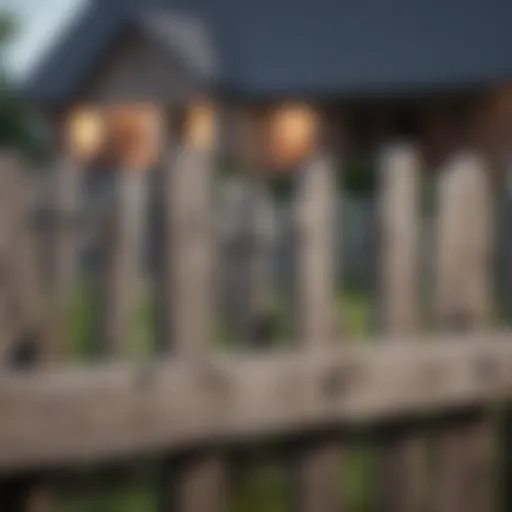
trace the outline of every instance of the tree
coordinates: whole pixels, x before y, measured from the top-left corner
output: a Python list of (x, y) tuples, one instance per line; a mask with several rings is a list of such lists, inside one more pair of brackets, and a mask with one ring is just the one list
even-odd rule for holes
[(5, 58), (7, 47), (17, 33), (18, 27), (16, 19), (8, 12), (0, 12), (0, 148), (4, 148), (14, 149), (26, 155), (32, 155), (36, 151), (37, 145), (34, 137), (30, 129), (29, 115), (26, 107), (16, 91), (16, 89), (9, 75)]

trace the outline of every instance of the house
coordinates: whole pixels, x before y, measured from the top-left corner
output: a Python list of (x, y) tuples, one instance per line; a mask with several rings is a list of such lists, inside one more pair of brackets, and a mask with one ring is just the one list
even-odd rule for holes
[[(148, 163), (158, 152), (154, 146), (162, 127), (172, 126), (173, 137), (181, 136), (193, 111), (193, 131), (199, 139), (208, 138), (208, 125), (214, 111), (222, 154), (254, 166), (285, 167), (296, 163), (320, 139), (330, 147), (349, 152), (368, 151), (400, 134), (419, 137), (433, 163), (458, 145), (468, 143), (478, 131), (478, 141), (492, 144), (494, 151), (505, 151), (511, 138), (504, 135), (509, 126), (510, 94), (507, 85), (512, 80), (512, 30), (512, 2), (506, 0), (166, 0), (91, 0), (84, 14), (74, 22), (33, 75), (26, 91), (31, 101), (73, 135), (76, 153), (89, 157), (108, 145), (115, 155), (141, 145), (139, 159)], [(496, 104), (504, 115), (496, 116)]]

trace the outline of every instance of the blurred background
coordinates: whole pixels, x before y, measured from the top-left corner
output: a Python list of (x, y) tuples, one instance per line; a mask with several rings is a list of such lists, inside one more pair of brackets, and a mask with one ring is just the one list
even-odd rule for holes
[[(386, 218), (381, 205), (389, 201), (382, 145), (409, 142), (423, 156), (411, 164), (406, 155), (404, 173), (405, 193), (398, 191), (398, 217), (410, 215), (411, 224), (397, 222), (398, 240), (411, 226), (418, 231), (413, 250), (405, 233), (405, 265), (390, 272), (396, 282), (410, 271), (407, 256), (411, 250), (418, 263), (414, 329), (404, 328), (405, 332), (433, 333), (439, 328), (436, 306), (436, 230), (442, 197), (439, 181), (470, 137), (463, 128), (481, 106), (500, 103), (503, 114), (498, 151), (489, 151), (488, 181), (494, 251), (489, 251), (492, 267), (486, 306), (491, 327), (503, 328), (512, 321), (512, 239), (509, 235), (512, 207), (507, 181), (511, 118), (510, 89), (500, 82), (498, 90), (460, 88), (424, 93), (421, 83), (415, 96), (341, 100), (330, 96), (321, 102), (322, 117), (335, 127), (326, 139), (336, 148), (334, 158), (309, 161), (314, 143), (320, 138), (314, 99), (268, 104), (260, 99), (248, 144), (258, 147), (237, 160), (229, 150), (214, 161), (213, 199), (206, 207), (210, 218), (204, 221), (199, 184), (187, 180), (172, 182), (192, 201), (192, 231), (198, 210), (205, 224), (216, 234), (213, 284), (213, 344), (223, 351), (278, 351), (291, 347), (301, 328), (300, 312), (315, 310), (315, 296), (310, 302), (297, 300), (305, 284), (314, 282), (320, 269), (320, 302), (331, 293), (328, 333), (332, 337), (364, 344), (386, 329), (386, 302), (383, 298), (382, 262), (386, 254)], [(0, 0), (0, 146), (4, 166), (18, 169), (26, 182), (3, 185), (4, 205), (10, 190), (31, 189), (29, 213), (35, 264), (43, 280), (42, 304), (63, 347), (57, 349), (69, 365), (84, 365), (118, 356), (135, 363), (150, 362), (165, 353), (166, 312), (162, 312), (162, 269), (169, 251), (165, 224), (165, 187), (155, 126), (162, 122), (152, 105), (127, 105), (118, 110), (89, 105), (52, 116), (27, 99), (25, 86), (33, 72), (69, 26), (86, 13), (86, 0)], [(41, 494), (34, 492), (34, 510), (62, 512), (146, 512), (166, 509), (170, 462), (163, 454), (109, 467), (91, 465), (72, 472), (56, 471), (44, 476)], [(230, 447), (230, 512), (277, 512), (295, 510), (290, 491), (296, 483), (290, 468), (297, 464), (290, 443), (257, 440), (247, 448)], [(380, 510), (381, 441), (363, 432), (336, 463), (339, 471), (339, 500), (352, 512)], [(177, 139), (192, 144), (208, 138), (210, 108), (203, 105), (181, 111)], [(32, 366), (37, 362), (30, 341), (12, 356), (13, 364)], [(313, 248), (311, 261), (300, 257), (309, 240)], [(31, 250), (16, 244), (14, 257)], [(43, 315), (38, 311), (30, 321), (38, 326)], [(309, 185), (303, 184), (310, 175), (323, 176)], [(314, 252), (325, 241), (327, 255)], [(180, 253), (183, 272), (189, 261)], [(254, 170), (264, 160), (265, 172)], [(412, 206), (405, 198), (417, 194)], [(203, 249), (192, 246), (192, 257)], [(132, 162), (120, 157), (131, 154)], [(69, 149), (68, 161), (61, 157)], [(181, 204), (177, 193), (173, 204)], [(413, 174), (417, 182), (406, 181)]]

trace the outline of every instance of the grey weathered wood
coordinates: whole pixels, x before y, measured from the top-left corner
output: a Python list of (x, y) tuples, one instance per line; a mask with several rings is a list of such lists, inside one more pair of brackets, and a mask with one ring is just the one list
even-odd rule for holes
[[(409, 335), (418, 329), (419, 303), (420, 295), (419, 284), (420, 198), (421, 174), (419, 153), (411, 145), (398, 144), (385, 148), (381, 156), (380, 164), (381, 172), (380, 210), (381, 224), (381, 267), (382, 277), (381, 300), (383, 330), (390, 335)], [(425, 510), (426, 480), (424, 453), (424, 444), (416, 434), (404, 439), (392, 439), (384, 443), (378, 464), (379, 470), (379, 487), (378, 502), (379, 510), (394, 512), (418, 512)]]
[(177, 150), (168, 172), (169, 215), (167, 235), (169, 239), (168, 271), (166, 276), (168, 289), (168, 308), (173, 320), (168, 329), (168, 337), (167, 342), (176, 355), (198, 356), (208, 347), (204, 344), (212, 338), (213, 316), (212, 264), (213, 238), (211, 201), (212, 171), (211, 155), (183, 147)]
[[(37, 259), (40, 255), (36, 249), (35, 239), (28, 220), (28, 215), (33, 205), (36, 190), (20, 161), (15, 157), (2, 156), (0, 167), (1, 190), (0, 215), (2, 219), (0, 235), (0, 273), (1, 279), (0, 300), (1, 306), (0, 328), (1, 332), (0, 353), (0, 367), (4, 365), (18, 369), (25, 369), (37, 363), (55, 362), (55, 343), (49, 342), (48, 324), (44, 316), (43, 300)], [(34, 511), (51, 510), (42, 508), (42, 497), (50, 495), (48, 488), (44, 486), (32, 487), (29, 481), (14, 479), (0, 482), (0, 508), (14, 511)]]
[(16, 185), (16, 161), (12, 155), (2, 155), (0, 163), (0, 243), (0, 260), (2, 280), (0, 295), (0, 320), (2, 328), (0, 330), (0, 365), (2, 366), (8, 362), (9, 354), (11, 350), (16, 327), (11, 314), (11, 305), (9, 289), (4, 279), (10, 275), (10, 267), (12, 251), (11, 246), (12, 239), (15, 233), (16, 217), (20, 217), (14, 214), (18, 211), (17, 202), (19, 196)]
[(397, 145), (386, 148), (380, 160), (381, 173), (380, 211), (381, 221), (382, 319), (384, 331), (389, 334), (411, 334), (418, 329), (419, 303), (419, 245), (420, 235), (419, 208), (421, 177), (419, 156), (413, 147), (405, 145)]
[(295, 247), (296, 269), (295, 296), (295, 322), (297, 335), (301, 343), (309, 346), (336, 341), (336, 329), (334, 315), (335, 306), (334, 302), (336, 286), (334, 267), (334, 225), (335, 189), (334, 163), (327, 157), (323, 155), (313, 157), (300, 174), (295, 207), (295, 229), (296, 243)]
[(55, 344), (49, 340), (49, 325), (46, 305), (44, 300), (38, 264), (39, 253), (28, 218), (29, 213), (33, 205), (36, 190), (33, 183), (20, 162), (13, 158), (1, 168), (2, 196), (0, 203), (2, 222), (0, 236), (0, 264), (1, 284), (2, 340), (0, 352), (4, 361), (16, 359), (20, 348), (33, 354), (31, 363), (37, 362), (48, 362), (55, 359)]
[(80, 193), (81, 167), (79, 163), (69, 156), (61, 156), (57, 162), (51, 178), (50, 202), (56, 209), (59, 220), (58, 229), (53, 230), (50, 237), (51, 241), (49, 265), (50, 287), (56, 307), (61, 307), (69, 301), (75, 281), (77, 265), (77, 234), (70, 225), (69, 221), (75, 214), (80, 205)]
[[(19, 227), (20, 209), (19, 200), (20, 196), (17, 175), (19, 171), (19, 163), (14, 155), (2, 154), (0, 158), (0, 289), (0, 373), (4, 371), (12, 361), (12, 355), (15, 345), (18, 324), (12, 316), (12, 284), (13, 278), (11, 274), (13, 253), (12, 242)], [(15, 512), (20, 512), (24, 509), (27, 490), (27, 486), (22, 485), (18, 478), (0, 478), (0, 509), (11, 510)]]
[[(333, 225), (336, 189), (333, 162), (325, 155), (315, 155), (305, 166), (299, 178), (295, 209), (296, 236), (295, 255), (296, 259), (295, 290), (296, 309), (294, 321), (300, 343), (308, 347), (316, 347), (335, 342), (335, 297), (336, 285), (334, 255), (334, 229)], [(298, 464), (297, 506), (305, 512), (313, 512), (321, 510), (327, 512), (338, 510), (341, 484), (341, 458), (339, 449), (330, 442), (326, 445), (309, 449), (299, 456)]]
[[(490, 320), (490, 268), (492, 252), (492, 220), (489, 172), (485, 162), (476, 153), (462, 152), (455, 156), (442, 176), (440, 184), (438, 239), (438, 290), (437, 301), (439, 321), (445, 328), (459, 330), (487, 327)], [(492, 425), (489, 419), (484, 418), (469, 425), (450, 428), (441, 436), (437, 486), (436, 490), (437, 508), (440, 512), (487, 512), (491, 506), (491, 457)]]
[[(212, 213), (214, 157), (213, 145), (214, 115), (210, 106), (201, 104), (190, 108), (185, 123), (184, 141), (172, 157), (172, 167), (168, 169), (164, 183), (167, 200), (167, 259), (163, 275), (165, 290), (164, 314), (169, 315), (171, 320), (164, 323), (164, 342), (176, 356), (194, 360), (203, 357), (214, 334), (214, 254)], [(224, 464), (219, 454), (209, 454), (194, 460), (188, 460), (186, 467), (177, 468), (172, 478), (174, 506), (181, 512), (216, 512), (225, 509), (226, 487)]]
[(239, 441), (256, 436), (293, 434), (335, 425), (349, 425), (401, 417), (445, 413), (457, 408), (495, 402), (512, 397), (512, 333), (482, 334), (425, 339), (421, 344), (409, 338), (366, 346), (354, 345), (313, 350), (309, 348), (279, 354), (240, 356), (218, 355), (199, 360), (173, 360), (146, 367), (123, 363), (105, 365), (96, 369), (55, 369), (23, 374), (3, 372), (0, 377), (0, 473), (61, 464), (79, 464), (147, 452), (174, 451), (222, 441)]
[(134, 326), (133, 320), (141, 285), (140, 258), (143, 242), (142, 235), (144, 230), (146, 189), (145, 184), (145, 175), (142, 169), (134, 166), (117, 170), (114, 179), (111, 201), (109, 205), (111, 215), (107, 226), (104, 226), (105, 263), (102, 272), (102, 296), (100, 301), (101, 335), (106, 352), (111, 356), (126, 356), (129, 338)]

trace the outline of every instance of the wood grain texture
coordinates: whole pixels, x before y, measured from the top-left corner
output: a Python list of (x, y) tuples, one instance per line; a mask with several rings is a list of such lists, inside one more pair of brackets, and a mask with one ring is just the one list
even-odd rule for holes
[[(38, 253), (34, 235), (29, 222), (29, 213), (33, 207), (36, 191), (35, 184), (18, 158), (2, 156), (0, 166), (0, 178), (2, 186), (0, 205), (2, 221), (0, 231), (0, 306), (1, 310), (0, 327), (2, 338), (0, 345), (0, 367), (25, 370), (37, 364), (54, 364), (57, 359), (57, 336), (50, 336), (50, 323), (46, 316), (38, 265)], [(14, 478), (0, 481), (0, 509), (16, 511), (50, 511), (49, 507), (43, 508), (43, 495), (48, 501), (51, 495), (49, 487), (45, 485), (34, 486), (30, 480)]]
[[(421, 224), (420, 219), (421, 167), (420, 155), (412, 145), (396, 144), (384, 148), (379, 161), (380, 170), (381, 274), (381, 302), (383, 331), (390, 335), (411, 334), (418, 329), (420, 296), (419, 277), (419, 249)], [(407, 437), (398, 439), (384, 439), (378, 462), (379, 491), (377, 500), (379, 510), (393, 512), (420, 512), (425, 510), (427, 476), (425, 462), (424, 443), (417, 432)]]
[(410, 334), (418, 329), (419, 317), (419, 245), (421, 233), (420, 217), (421, 165), (419, 153), (412, 146), (404, 145), (396, 145), (385, 148), (380, 158), (380, 221), (381, 234), (382, 310), (383, 331), (391, 335)]
[(298, 178), (294, 212), (295, 250), (295, 315), (294, 320), (296, 334), (301, 345), (312, 346), (337, 341), (335, 320), (334, 316), (336, 285), (334, 262), (335, 253), (334, 246), (335, 187), (334, 162), (326, 155), (319, 154), (310, 158)]
[[(335, 327), (335, 304), (336, 284), (334, 254), (334, 215), (336, 187), (334, 172), (334, 164), (327, 155), (319, 154), (311, 157), (299, 177), (298, 188), (295, 200), (295, 231), (296, 235), (295, 254), (296, 261), (295, 288), (295, 299), (296, 303), (294, 321), (299, 343), (304, 346), (312, 348), (331, 343), (336, 340)], [(332, 442), (298, 454), (295, 462), (298, 480), (296, 490), (298, 494), (296, 501), (298, 508), (304, 512), (333, 512), (340, 509), (341, 483), (341, 451)]]
[[(185, 357), (194, 360), (201, 359), (209, 349), (208, 345), (214, 334), (214, 282), (213, 267), (214, 255), (212, 205), (214, 157), (212, 151), (195, 149), (185, 145), (176, 150), (172, 158), (172, 165), (164, 181), (166, 187), (168, 215), (166, 219), (168, 258), (163, 275), (165, 289), (163, 295), (166, 301), (163, 307), (169, 318), (164, 324), (163, 337), (164, 343), (176, 357)], [(196, 460), (186, 460), (186, 467), (179, 467), (173, 480), (174, 505), (179, 512), (219, 512), (225, 509), (226, 495), (225, 491), (227, 475), (224, 464), (219, 454), (212, 454)], [(197, 405), (190, 402), (193, 409)], [(201, 403), (209, 409), (209, 404)]]
[(366, 347), (308, 349), (266, 356), (207, 356), (202, 360), (186, 358), (143, 367), (120, 363), (89, 370), (49, 370), (26, 374), (3, 372), (0, 379), (0, 472), (65, 464), (76, 464), (165, 449), (171, 452), (212, 442), (233, 441), (268, 435), (290, 434), (332, 426), (352, 425), (405, 416), (442, 413), (454, 409), (485, 404), (512, 397), (512, 333), (497, 335), (483, 333), (479, 335), (425, 339), (421, 344), (412, 339), (393, 340)]
[(16, 233), (16, 227), (19, 216), (19, 209), (17, 205), (19, 194), (16, 177), (16, 161), (12, 155), (2, 155), (0, 162), (0, 271), (1, 278), (0, 299), (0, 367), (8, 364), (10, 355), (12, 349), (17, 327), (12, 314), (11, 287), (5, 282), (11, 276), (12, 252), (12, 240)]
[[(441, 178), (440, 185), (437, 268), (438, 272), (438, 287), (437, 302), (439, 323), (442, 328), (467, 331), (486, 327), (490, 321), (491, 300), (490, 271), (493, 242), (493, 234), (489, 172), (486, 164), (478, 154), (466, 151), (454, 156)], [(492, 490), (492, 458), (491, 453), (493, 426), (489, 418), (482, 417), (478, 421), (448, 429), (440, 438), (440, 453), (436, 474), (437, 478), (436, 499), (438, 512), (487, 512), (492, 509), (491, 498)]]

